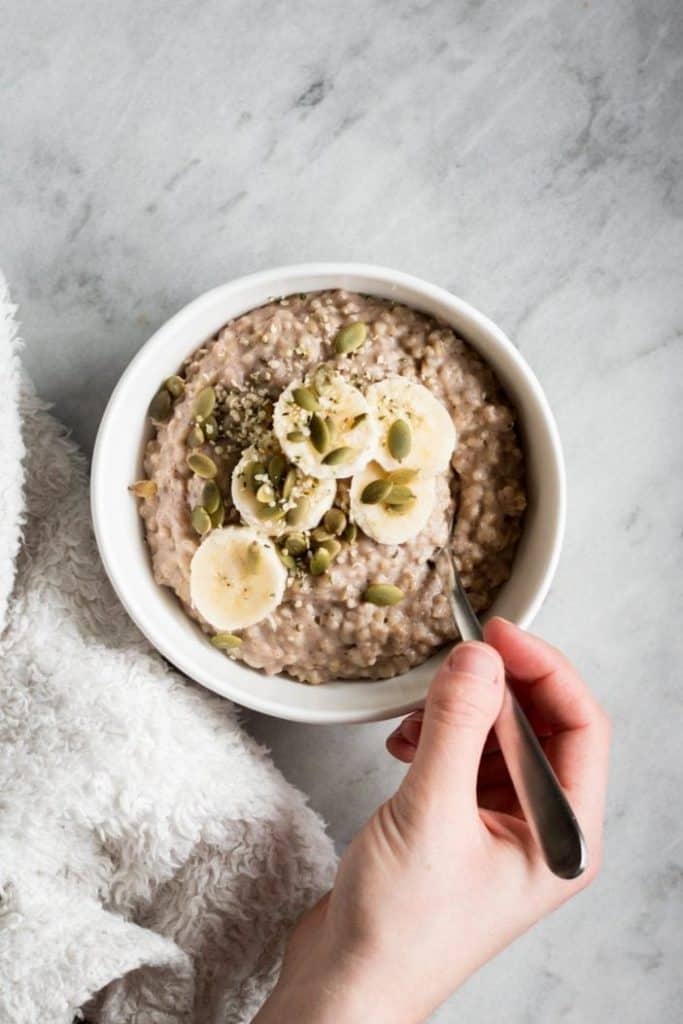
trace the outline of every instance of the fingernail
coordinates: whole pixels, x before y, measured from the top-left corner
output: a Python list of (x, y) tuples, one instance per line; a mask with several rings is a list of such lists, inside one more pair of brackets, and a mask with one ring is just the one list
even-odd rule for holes
[(398, 731), (403, 739), (412, 745), (416, 746), (418, 742), (421, 733), (422, 719), (408, 718), (403, 721)]
[(500, 673), (500, 659), (496, 652), (488, 645), (478, 642), (468, 642), (457, 645), (448, 656), (447, 666), (450, 671), (466, 673), (487, 682), (496, 683)]

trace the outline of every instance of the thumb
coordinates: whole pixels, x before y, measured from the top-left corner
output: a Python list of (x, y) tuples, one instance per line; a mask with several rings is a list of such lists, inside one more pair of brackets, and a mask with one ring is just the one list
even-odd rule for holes
[(461, 813), (477, 812), (476, 789), (478, 771), (485, 740), (500, 711), (503, 697), (504, 668), (500, 657), (492, 646), (477, 642), (465, 642), (457, 645), (442, 664), (428, 691), (419, 743), (415, 757), (402, 786), (413, 807), (435, 807), (440, 813), (444, 808)]

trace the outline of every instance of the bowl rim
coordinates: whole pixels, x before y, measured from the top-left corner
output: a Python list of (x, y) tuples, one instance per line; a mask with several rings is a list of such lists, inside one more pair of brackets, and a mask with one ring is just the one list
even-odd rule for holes
[[(160, 325), (130, 360), (113, 389), (99, 424), (91, 464), (90, 497), (92, 522), (98, 551), (107, 576), (126, 612), (156, 650), (190, 679), (238, 704), (274, 717), (310, 724), (350, 724), (381, 720), (406, 714), (423, 705), (424, 699), (390, 703), (374, 709), (324, 708), (304, 708), (274, 704), (272, 699), (244, 689), (224, 679), (219, 687), (195, 668), (188, 657), (146, 622), (144, 610), (131, 598), (131, 589), (120, 574), (109, 547), (104, 520), (103, 482), (106, 478), (103, 455), (115, 415), (140, 364), (148, 359), (152, 350), (163, 342), (165, 335), (194, 320), (200, 311), (218, 300), (286, 278), (331, 277), (341, 279), (338, 285), (321, 284), (319, 289), (306, 288), (311, 291), (344, 286), (343, 277), (362, 278), (385, 289), (392, 286), (417, 292), (428, 301), (445, 306), (489, 336), (501, 347), (531, 395), (547, 432), (554, 463), (556, 494), (552, 542), (539, 583), (515, 619), (521, 627), (528, 627), (548, 594), (560, 558), (566, 523), (566, 472), (562, 447), (555, 419), (545, 394), (534, 372), (508, 337), (493, 321), (467, 302), (446, 289), (410, 274), (379, 265), (350, 262), (312, 262), (279, 266), (232, 279), (197, 296)], [(202, 342), (195, 337), (187, 346), (187, 355)], [(306, 685), (284, 676), (277, 676), (296, 686)], [(244, 664), (243, 669), (260, 675), (259, 670)], [(285, 294), (302, 290), (292, 286)], [(364, 680), (369, 685), (376, 681)]]

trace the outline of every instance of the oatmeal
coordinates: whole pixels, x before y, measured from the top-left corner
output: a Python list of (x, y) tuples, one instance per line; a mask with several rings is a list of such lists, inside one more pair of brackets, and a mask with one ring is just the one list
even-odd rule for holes
[(456, 514), (453, 551), (475, 611), (487, 609), (510, 574), (525, 507), (524, 462), (513, 409), (488, 365), (450, 328), (406, 306), (339, 290), (277, 299), (236, 319), (191, 355), (155, 397), (149, 410), (157, 429), (145, 452), (146, 480), (136, 485), (156, 582), (174, 590), (185, 609), (220, 648), (253, 667), (316, 684), (332, 679), (386, 678), (409, 670), (457, 636), (436, 557), (447, 540), (450, 517)]

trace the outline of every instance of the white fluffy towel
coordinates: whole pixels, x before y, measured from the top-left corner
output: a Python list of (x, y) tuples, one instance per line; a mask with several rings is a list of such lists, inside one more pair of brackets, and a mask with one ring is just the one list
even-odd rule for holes
[(23, 379), (18, 365), (16, 328), (4, 281), (0, 280), (0, 363), (3, 379), (0, 424), (0, 1024), (71, 1024), (74, 1016), (102, 1024), (239, 1024), (251, 1020), (272, 984), (284, 939), (292, 923), (330, 885), (335, 858), (321, 821), (240, 728), (233, 706), (181, 678), (152, 650), (123, 612), (103, 574), (91, 535), (83, 459)]

